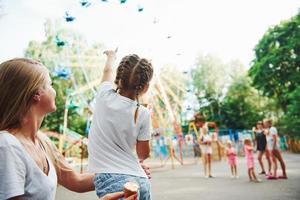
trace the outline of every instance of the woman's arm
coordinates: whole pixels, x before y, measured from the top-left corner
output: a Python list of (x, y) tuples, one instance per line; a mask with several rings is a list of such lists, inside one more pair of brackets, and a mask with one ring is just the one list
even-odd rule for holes
[(84, 192), (93, 191), (95, 188), (93, 181), (95, 175), (91, 173), (85, 173), (81, 174), (75, 171), (68, 166), (63, 166), (61, 167), (57, 167), (58, 183), (70, 190), (76, 192), (82, 193)]
[(109, 50), (110, 51), (105, 51), (104, 54), (106, 54), (107, 58), (105, 66), (103, 71), (102, 80), (101, 82), (103, 82), (107, 81), (112, 82), (113, 80), (113, 65), (116, 58), (116, 56), (117, 48), (115, 51)]
[(52, 143), (50, 139), (41, 133), (37, 136), (39, 136), (40, 140), (45, 148), (48, 152), (47, 154), (49, 155), (55, 167), (58, 180), (58, 183), (63, 186), (72, 191), (77, 192), (86, 192), (91, 191), (95, 189), (93, 181), (94, 175), (95, 174), (89, 173), (85, 173), (81, 174), (72, 169), (72, 168), (67, 162), (64, 157), (58, 150), (56, 146)]
[[(115, 192), (117, 193), (112, 193), (108, 194), (101, 198), (99, 199), (102, 200), (117, 200), (123, 197), (124, 197), (124, 192)], [(137, 194), (133, 194), (135, 195), (131, 195), (130, 197), (126, 198), (126, 200), (136, 200), (137, 198)]]
[(16, 196), (18, 197), (9, 198), (9, 200), (22, 200), (23, 199), (22, 196)]
[(256, 129), (254, 126), (252, 130), (253, 132), (254, 140), (253, 141), (253, 145), (256, 146), (257, 144), (257, 140)]
[(273, 141), (273, 145), (272, 143), (273, 149), (273, 150), (278, 148), (276, 146), (278, 138), (277, 135), (272, 135)]

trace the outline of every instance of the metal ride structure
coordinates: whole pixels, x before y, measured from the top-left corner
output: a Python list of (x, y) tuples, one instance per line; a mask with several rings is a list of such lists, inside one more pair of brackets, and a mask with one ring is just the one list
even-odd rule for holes
[[(83, 161), (84, 157), (87, 143), (87, 137), (79, 134), (69, 129), (68, 128), (68, 115), (70, 109), (76, 109), (83, 110), (82, 116), (86, 118), (89, 124), (89, 117), (87, 113), (90, 113), (89, 108), (91, 97), (95, 95), (96, 91), (95, 86), (100, 85), (100, 78), (90, 81), (89, 74), (94, 74), (95, 71), (100, 71), (99, 66), (101, 59), (99, 59), (99, 56), (85, 56), (86, 52), (81, 52), (79, 48), (80, 44), (77, 43), (81, 41), (78, 39), (73, 41), (72, 40), (72, 45), (77, 47), (75, 55), (72, 51), (70, 47), (71, 45), (66, 44), (62, 47), (61, 45), (60, 48), (63, 49), (59, 54), (59, 61), (56, 61), (56, 63), (64, 63), (63, 66), (59, 66), (59, 69), (55, 72), (57, 76), (67, 79), (72, 83), (72, 88), (68, 88), (66, 93), (65, 100), (63, 123), (61, 130), (62, 134), (60, 134), (58, 138), (59, 142), (58, 146), (60, 151), (63, 155), (68, 156), (70, 151), (74, 148), (80, 149), (80, 155), (75, 156), (80, 158), (81, 171), (83, 171)], [(58, 64), (55, 65), (57, 68)]]
[[(151, 106), (153, 111), (152, 114), (152, 125), (154, 130), (160, 129), (165, 132), (169, 132), (169, 134), (161, 133), (163, 135), (169, 135), (168, 146), (169, 156), (163, 160), (161, 164), (161, 167), (165, 166), (168, 161), (171, 160), (172, 169), (176, 168), (175, 167), (175, 160), (182, 165), (184, 164), (183, 159), (183, 143), (184, 145), (183, 134), (181, 128), (181, 123), (179, 120), (179, 116), (183, 109), (183, 97), (187, 92), (185, 84), (187, 78), (178, 71), (166, 68), (165, 69), (161, 69), (156, 73), (152, 82), (152, 87), (149, 93), (149, 100), (150, 98), (152, 103)], [(176, 135), (179, 149), (179, 155), (176, 155), (173, 144), (170, 138), (172, 135)]]

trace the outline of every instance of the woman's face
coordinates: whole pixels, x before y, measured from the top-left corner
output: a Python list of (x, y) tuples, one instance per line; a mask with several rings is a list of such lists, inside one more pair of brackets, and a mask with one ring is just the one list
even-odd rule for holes
[(266, 128), (269, 128), (270, 127), (268, 122), (263, 122), (263, 126)]
[(50, 77), (48, 71), (45, 77), (45, 84), (43, 88), (41, 89), (40, 90), (40, 96), (39, 107), (45, 114), (53, 112), (56, 110), (55, 100), (56, 94), (56, 92), (52, 86), (52, 81)]
[(263, 127), (262, 123), (258, 123), (257, 126), (258, 129), (263, 129)]

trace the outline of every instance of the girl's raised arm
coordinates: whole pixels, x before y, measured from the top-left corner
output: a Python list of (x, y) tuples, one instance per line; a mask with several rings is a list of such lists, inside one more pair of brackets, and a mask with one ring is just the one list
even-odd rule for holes
[(104, 51), (104, 55), (105, 53), (107, 57), (106, 63), (104, 68), (101, 82), (103, 82), (107, 81), (112, 82), (113, 80), (113, 67), (116, 57), (116, 53), (118, 49), (114, 50), (110, 50)]

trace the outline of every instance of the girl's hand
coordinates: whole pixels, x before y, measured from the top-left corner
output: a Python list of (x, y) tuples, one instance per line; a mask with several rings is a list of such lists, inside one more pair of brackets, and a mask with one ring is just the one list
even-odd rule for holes
[(116, 50), (107, 50), (103, 52), (107, 57), (109, 59), (115, 59), (116, 58), (116, 54), (118, 50), (118, 48), (114, 49)]
[(104, 51), (104, 53), (107, 57), (106, 63), (104, 68), (103, 70), (102, 81), (100, 82), (106, 82), (104, 81), (113, 82), (113, 66), (116, 59), (116, 53), (118, 49), (114, 50), (110, 50)]
[(145, 164), (144, 164), (142, 160), (140, 160), (140, 164), (143, 169), (148, 177), (148, 179), (151, 179), (151, 175), (150, 168)]
[[(113, 193), (107, 194), (101, 198), (99, 199), (102, 200), (117, 200), (124, 197), (124, 192), (117, 192)], [(137, 200), (137, 194), (135, 194), (125, 199), (126, 200)]]

